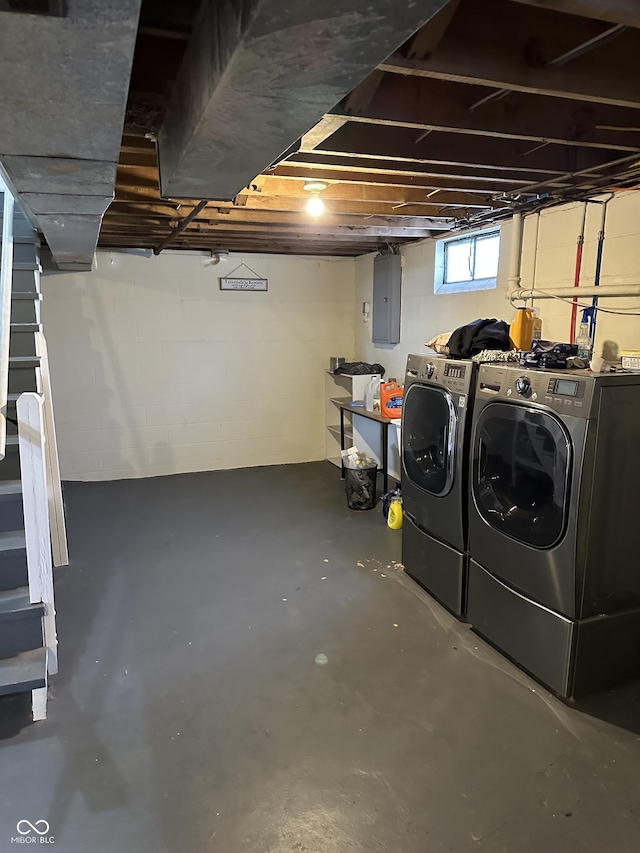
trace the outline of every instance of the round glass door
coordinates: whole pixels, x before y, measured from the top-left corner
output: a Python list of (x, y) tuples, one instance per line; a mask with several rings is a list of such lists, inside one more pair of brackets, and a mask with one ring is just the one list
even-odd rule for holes
[(436, 496), (443, 496), (450, 491), (453, 481), (456, 424), (457, 420), (455, 409), (451, 396), (446, 390), (414, 383), (408, 390), (404, 399), (402, 422), (403, 446), (403, 466), (408, 477), (413, 484)]
[(540, 549), (548, 549), (558, 543), (565, 530), (569, 499), (571, 460), (571, 443), (567, 432), (557, 418), (545, 412), (516, 405), (492, 402), (482, 411), (475, 430), (472, 486), (475, 503), (481, 515), (490, 526), (514, 539)]

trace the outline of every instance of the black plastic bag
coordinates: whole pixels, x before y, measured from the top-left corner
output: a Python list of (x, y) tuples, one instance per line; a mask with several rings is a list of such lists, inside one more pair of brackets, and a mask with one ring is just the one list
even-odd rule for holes
[(371, 364), (363, 362), (351, 362), (340, 365), (333, 371), (334, 375), (338, 375), (342, 374), (353, 375), (379, 374), (384, 378), (385, 368), (378, 363)]

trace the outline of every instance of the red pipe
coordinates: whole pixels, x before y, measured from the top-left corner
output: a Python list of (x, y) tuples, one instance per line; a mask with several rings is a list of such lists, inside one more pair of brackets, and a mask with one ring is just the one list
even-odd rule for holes
[[(574, 279), (574, 286), (578, 288), (580, 280), (582, 260), (586, 219), (587, 205), (585, 201), (584, 207), (581, 232), (578, 236), (577, 240), (576, 261)], [(575, 343), (575, 330), (576, 326), (578, 302), (575, 296), (572, 301), (571, 323), (570, 332), (570, 343)]]
[[(579, 285), (581, 270), (584, 237), (582, 236), (578, 238), (576, 257), (576, 262), (574, 280), (574, 287), (580, 286)], [(575, 343), (575, 331), (577, 315), (577, 298), (574, 297), (572, 303), (570, 337), (570, 343)]]

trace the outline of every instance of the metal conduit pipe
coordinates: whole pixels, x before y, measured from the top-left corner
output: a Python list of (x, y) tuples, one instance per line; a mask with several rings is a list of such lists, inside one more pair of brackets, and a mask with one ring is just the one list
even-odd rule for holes
[(592, 286), (570, 286), (550, 288), (545, 290), (534, 288), (522, 288), (514, 290), (510, 295), (512, 300), (548, 299), (557, 298), (567, 299), (597, 296), (601, 299), (609, 297), (619, 298), (640, 296), (640, 283), (631, 285), (608, 285), (596, 287)]
[(11, 299), (13, 259), (13, 221), (14, 199), (10, 191), (4, 186), (4, 199), (2, 233), (2, 245), (0, 261), (0, 460), (5, 458), (6, 440), (6, 416), (8, 397), (8, 384), (9, 362)]
[(519, 288), (521, 281), (521, 261), (522, 247), (523, 225), (523, 215), (519, 211), (513, 214), (512, 223), (512, 227), (510, 253), (507, 298), (510, 298), (513, 292)]

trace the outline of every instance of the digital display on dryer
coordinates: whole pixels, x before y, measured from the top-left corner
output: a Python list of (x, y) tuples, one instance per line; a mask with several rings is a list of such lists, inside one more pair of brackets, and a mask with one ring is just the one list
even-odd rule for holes
[(555, 381), (554, 393), (569, 396), (577, 396), (579, 384), (578, 381), (563, 379), (559, 379)]
[(451, 378), (456, 379), (464, 379), (466, 366), (462, 365), (446, 364), (444, 370), (444, 375)]

